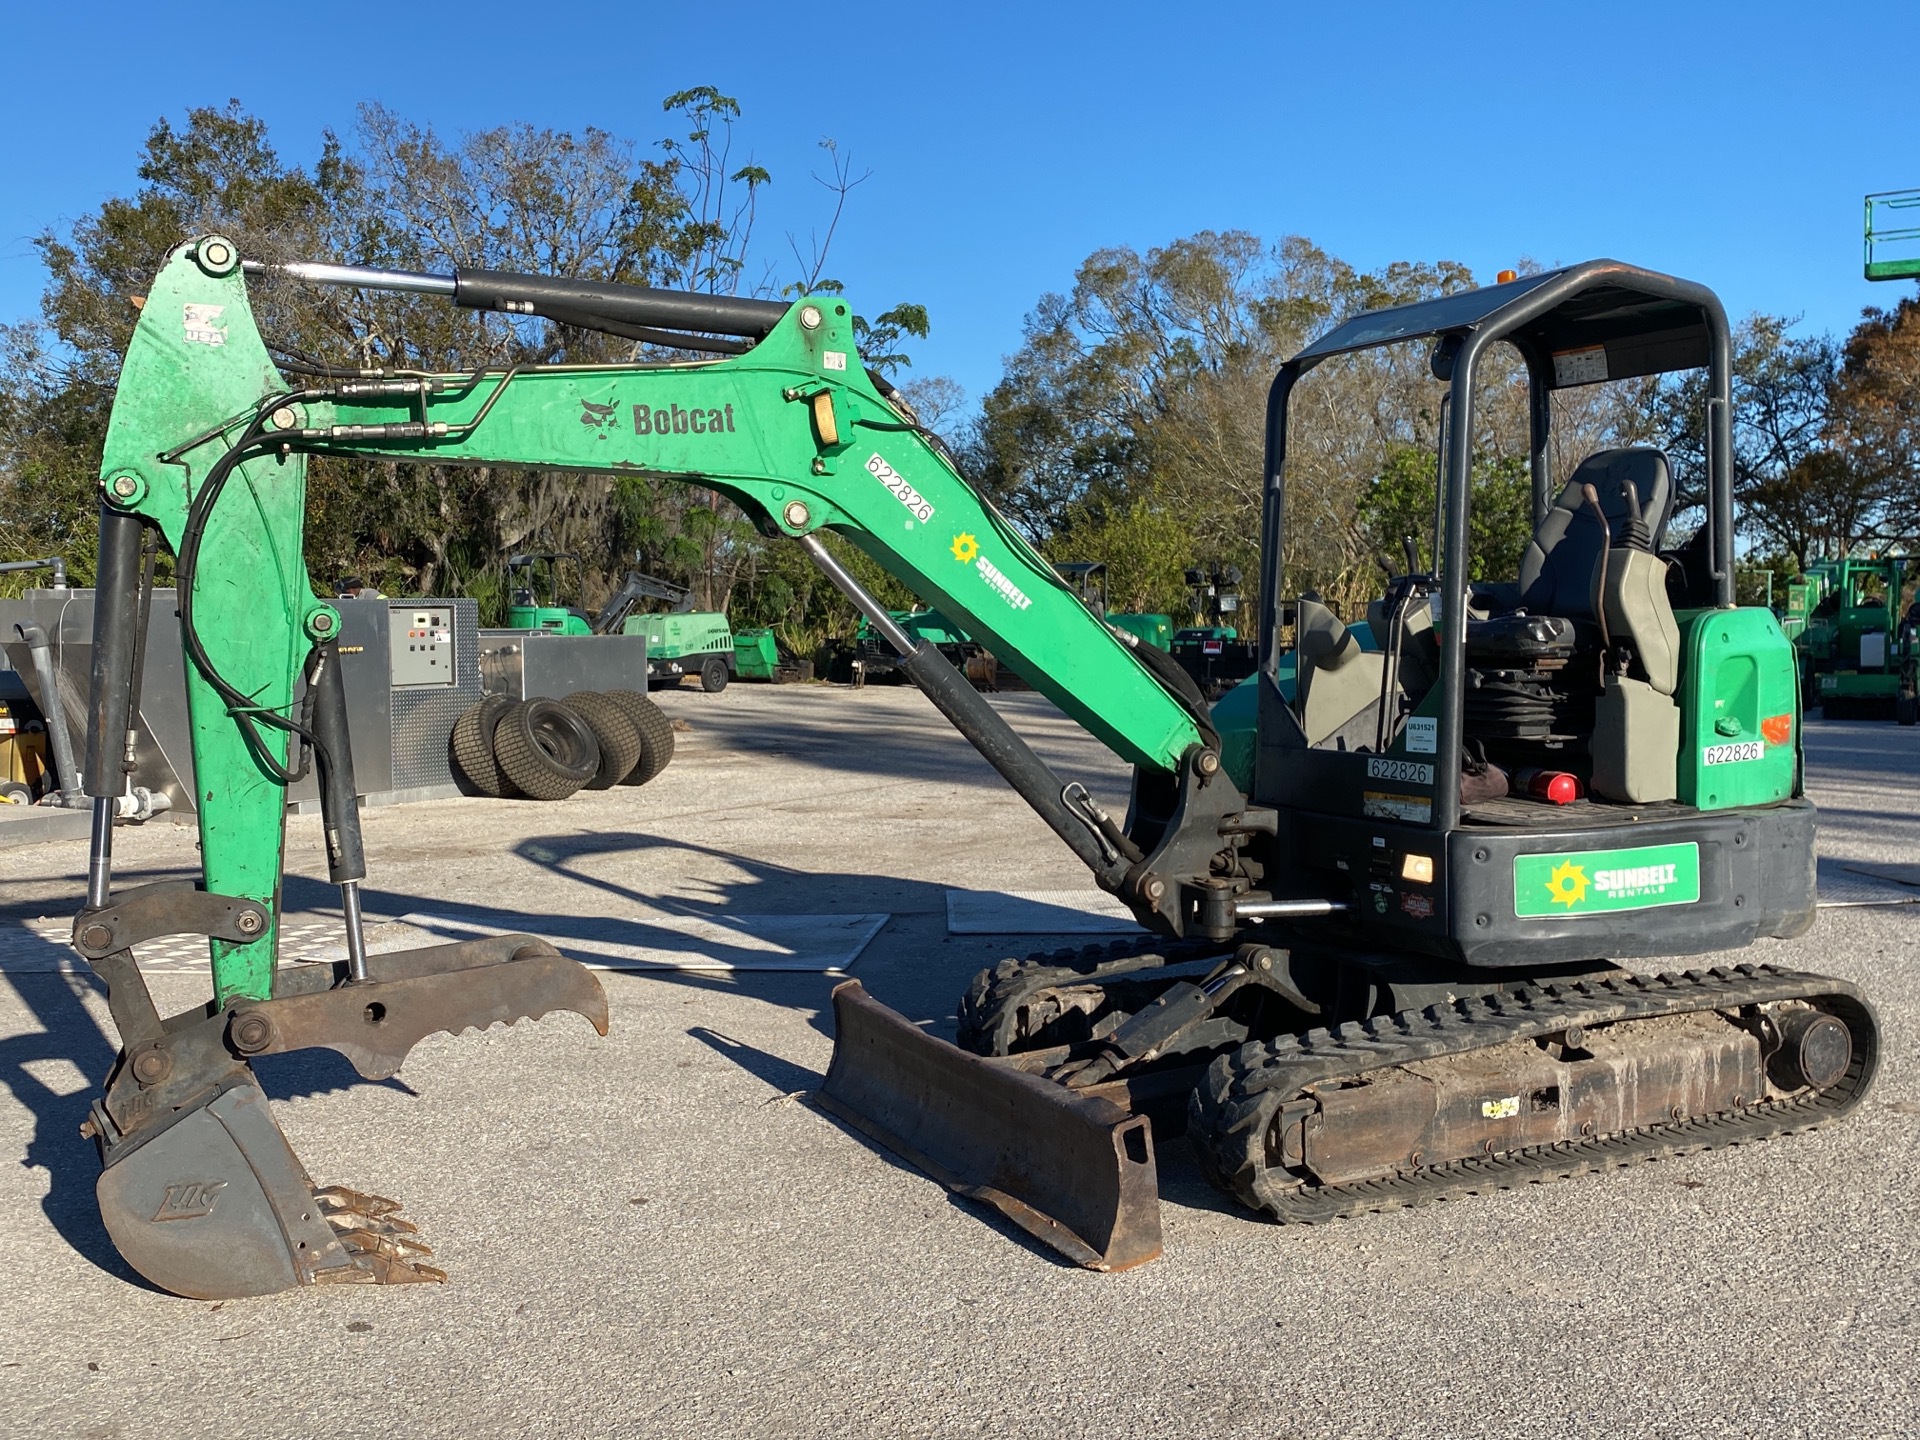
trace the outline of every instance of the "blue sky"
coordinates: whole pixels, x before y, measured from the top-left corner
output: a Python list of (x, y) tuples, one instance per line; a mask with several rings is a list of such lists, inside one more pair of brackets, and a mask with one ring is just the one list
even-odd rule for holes
[(13, 6), (0, 28), (13, 62), (0, 102), (0, 319), (30, 314), (42, 281), (29, 238), (132, 188), (138, 147), (156, 118), (234, 97), (265, 119), (284, 157), (311, 160), (324, 127), (346, 130), (365, 99), (449, 133), (511, 121), (605, 129), (647, 143), (666, 133), (659, 100), (671, 90), (709, 82), (742, 100), (744, 144), (776, 177), (760, 224), (767, 254), (823, 216), (815, 142), (829, 135), (874, 177), (857, 192), (830, 265), (867, 314), (905, 298), (929, 305), (935, 330), (916, 350), (918, 374), (950, 373), (976, 397), (992, 384), (1040, 293), (1069, 287), (1075, 264), (1100, 245), (1149, 246), (1205, 228), (1303, 234), (1363, 269), (1398, 259), (1460, 259), (1485, 278), (1524, 255), (1549, 264), (1608, 254), (1713, 284), (1732, 310), (1803, 314), (1807, 328), (1845, 331), (1863, 305), (1891, 303), (1903, 288), (1860, 278), (1861, 195), (1920, 183), (1920, 91), (1911, 83), (1920, 9), (1797, 4), (1395, 5), (873, 5), (512, 6), (472, 1), (456, 7), (394, 6), (383, 21), (253, 12), (113, 4)]

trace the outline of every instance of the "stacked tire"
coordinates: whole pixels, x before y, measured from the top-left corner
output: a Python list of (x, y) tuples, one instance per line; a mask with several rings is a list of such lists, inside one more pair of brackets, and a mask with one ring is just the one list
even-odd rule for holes
[(542, 698), (516, 702), (504, 697), (488, 697), (458, 717), (448, 743), (454, 770), (476, 793), (497, 798), (565, 799), (580, 790), (644, 784), (659, 774), (671, 760), (675, 740), (670, 720), (647, 696), (632, 691), (578, 692), (564, 701)]

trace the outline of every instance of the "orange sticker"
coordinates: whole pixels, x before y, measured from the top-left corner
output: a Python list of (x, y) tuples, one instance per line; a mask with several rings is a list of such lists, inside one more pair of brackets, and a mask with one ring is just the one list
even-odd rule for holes
[(1792, 716), (1787, 713), (1764, 719), (1761, 725), (1762, 734), (1767, 743), (1778, 746), (1788, 744), (1792, 734)]

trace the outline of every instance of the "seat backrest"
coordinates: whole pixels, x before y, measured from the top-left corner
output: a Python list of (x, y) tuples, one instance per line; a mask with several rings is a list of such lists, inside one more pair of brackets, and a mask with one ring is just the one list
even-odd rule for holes
[[(1594, 576), (1600, 548), (1620, 546), (1633, 514), (1626, 486), (1631, 482), (1655, 550), (1663, 537), (1673, 500), (1669, 466), (1663, 452), (1645, 446), (1596, 452), (1580, 464), (1536, 530), (1522, 560), (1519, 581), (1522, 605), (1533, 613), (1594, 620)], [(1606, 534), (1584, 497), (1584, 486), (1594, 486), (1607, 519)]]
[(1373, 743), (1384, 674), (1384, 655), (1366, 650), (1337, 616), (1314, 596), (1307, 595), (1300, 598), (1296, 611), (1297, 703), (1300, 722), (1309, 746), (1353, 750)]

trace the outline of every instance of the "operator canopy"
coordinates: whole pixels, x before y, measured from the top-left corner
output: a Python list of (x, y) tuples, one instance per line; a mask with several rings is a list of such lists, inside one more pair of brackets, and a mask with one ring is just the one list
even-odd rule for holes
[(1359, 314), (1301, 350), (1291, 363), (1303, 370), (1335, 355), (1411, 339), (1479, 331), (1517, 345), (1552, 389), (1706, 366), (1711, 362), (1713, 330), (1726, 327), (1718, 300), (1706, 287), (1615, 261), (1598, 259), (1500, 284)]

